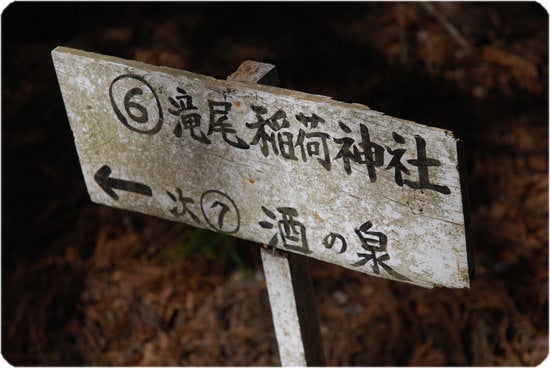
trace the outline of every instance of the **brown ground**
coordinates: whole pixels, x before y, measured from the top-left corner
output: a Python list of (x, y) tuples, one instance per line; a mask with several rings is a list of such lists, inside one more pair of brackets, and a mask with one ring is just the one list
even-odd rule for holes
[(274, 365), (280, 364), (257, 246), (166, 221), (92, 204), (87, 195), (49, 53), (58, 44), (224, 78), (247, 58), (277, 64), (283, 87), (332, 97), (337, 100), (362, 103), (387, 114), (453, 130), (465, 143), (477, 273), (469, 290), (425, 289), (371, 277), (315, 261), (310, 262), (329, 365), (538, 365), (548, 354), (548, 14), (536, 3), (474, 4), (464, 3), (348, 4), (176, 4), (159, 5), (51, 4), (19, 4), (10, 6), (2, 15), (2, 352), (9, 362), (18, 365)]

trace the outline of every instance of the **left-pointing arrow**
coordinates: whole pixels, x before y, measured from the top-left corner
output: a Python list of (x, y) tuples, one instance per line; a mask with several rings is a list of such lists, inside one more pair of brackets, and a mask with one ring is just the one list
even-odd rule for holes
[(117, 189), (147, 196), (152, 196), (152, 191), (150, 187), (144, 184), (139, 183), (120, 179), (115, 179), (110, 177), (112, 170), (108, 165), (104, 165), (98, 170), (94, 176), (94, 178), (98, 185), (110, 196), (115, 200), (118, 200), (119, 198), (118, 194), (113, 190)]

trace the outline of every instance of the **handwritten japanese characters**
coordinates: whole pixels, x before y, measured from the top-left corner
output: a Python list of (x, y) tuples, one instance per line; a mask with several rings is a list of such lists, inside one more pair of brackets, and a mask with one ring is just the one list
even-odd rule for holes
[(324, 97), (271, 87), (219, 80), (195, 74), (59, 47), (52, 54), (90, 197), (96, 202), (178, 221), (266, 244), (369, 274), (424, 286), (469, 287), (469, 269), (462, 195), (458, 170), (457, 141), (450, 132), (386, 116), (360, 105), (337, 102)]
[[(361, 141), (357, 142), (349, 136), (332, 137), (327, 132), (315, 130), (326, 121), (315, 113), (308, 117), (302, 112), (294, 116), (294, 121), (300, 128), (296, 131), (291, 125), (290, 118), (284, 110), (279, 109), (270, 115), (266, 107), (257, 105), (249, 105), (255, 116), (255, 121), (245, 123), (245, 127), (253, 131), (252, 137), (248, 143), (236, 135), (236, 131), (229, 120), (229, 114), (232, 106), (230, 102), (208, 100), (208, 112), (204, 115), (200, 114), (197, 107), (193, 103), (193, 97), (180, 87), (176, 87), (177, 96), (168, 98), (174, 109), (168, 109), (169, 113), (177, 117), (173, 131), (174, 136), (181, 138), (184, 131), (188, 130), (191, 138), (201, 143), (208, 145), (212, 143), (211, 137), (214, 132), (221, 133), (224, 142), (238, 149), (249, 149), (254, 146), (258, 147), (264, 157), (279, 156), (283, 159), (306, 162), (313, 156), (325, 170), (330, 171), (334, 161), (339, 160), (348, 176), (352, 171), (352, 163), (366, 166), (370, 183), (377, 180), (376, 168), (394, 171), (394, 182), (399, 186), (406, 185), (414, 189), (434, 190), (443, 194), (450, 194), (450, 187), (431, 183), (428, 170), (430, 166), (440, 166), (440, 161), (426, 156), (426, 140), (420, 136), (415, 136), (416, 148), (416, 157), (406, 161), (417, 171), (417, 180), (403, 179), (403, 174), (410, 177), (411, 171), (401, 160), (407, 149), (396, 149), (386, 148), (371, 140), (368, 128), (365, 124), (359, 124)], [(406, 139), (393, 131), (392, 136), (396, 143), (404, 144)], [(339, 120), (338, 122), (343, 134), (352, 132), (351, 128)], [(126, 117), (119, 115), (119, 107), (112, 105), (121, 122), (128, 126)], [(201, 129), (202, 120), (209, 122), (203, 125), (207, 131), (206, 135)], [(386, 150), (390, 157), (387, 164), (384, 168)], [(142, 114), (135, 120), (139, 122), (146, 114)], [(125, 99), (125, 109), (130, 104), (129, 100)], [(136, 108), (144, 108), (133, 103)], [(335, 147), (329, 147), (329, 141)], [(136, 117), (129, 113), (130, 118)], [(206, 115), (207, 119), (202, 118)]]

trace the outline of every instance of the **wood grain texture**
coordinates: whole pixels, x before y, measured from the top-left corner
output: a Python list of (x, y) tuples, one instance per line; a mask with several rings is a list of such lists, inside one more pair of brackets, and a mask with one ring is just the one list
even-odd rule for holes
[[(261, 255), (273, 319), (274, 326), (277, 338), (281, 365), (285, 367), (298, 366), (325, 366), (326, 362), (320, 331), (320, 324), (310, 276), (308, 259), (304, 256), (297, 254), (282, 252), (274, 252), (262, 248)], [(227, 79), (247, 83), (260, 83), (273, 86), (279, 86), (278, 72), (274, 65), (252, 61), (246, 61)]]
[[(361, 272), (427, 287), (440, 286), (455, 288), (469, 287), (470, 279), (462, 194), (458, 169), (457, 140), (451, 132), (387, 116), (361, 105), (338, 102), (326, 97), (273, 87), (220, 80), (187, 72), (64, 48), (57, 48), (52, 55), (88, 190), (93, 202), (136, 211), (222, 232), (337, 264)], [(117, 200), (96, 181), (96, 174), (106, 165), (112, 175), (102, 183), (113, 184)], [(148, 186), (153, 194), (148, 196), (124, 189), (124, 185), (113, 180), (120, 180)]]

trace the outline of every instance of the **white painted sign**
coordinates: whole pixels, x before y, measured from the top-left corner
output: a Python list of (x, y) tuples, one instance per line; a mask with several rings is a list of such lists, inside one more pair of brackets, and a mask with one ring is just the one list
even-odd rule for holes
[(327, 97), (272, 87), (220, 80), (184, 71), (150, 65), (61, 47), (57, 47), (52, 55), (88, 190), (94, 202), (178, 221), (266, 244), (369, 274), (428, 287), (436, 285), (456, 288), (469, 287), (469, 271), (464, 214), (457, 155), (457, 140), (451, 132), (387, 116), (361, 105), (336, 102)]

